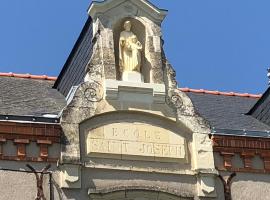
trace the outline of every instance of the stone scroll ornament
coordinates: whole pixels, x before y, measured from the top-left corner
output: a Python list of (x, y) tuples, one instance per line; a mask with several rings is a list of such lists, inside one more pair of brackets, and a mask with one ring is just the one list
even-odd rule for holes
[(100, 102), (103, 98), (103, 89), (101, 84), (97, 82), (91, 82), (90, 84), (89, 82), (89, 87), (86, 88), (84, 92), (84, 95), (87, 100), (87, 101), (92, 102)]
[(43, 180), (44, 174), (48, 173), (48, 171), (51, 166), (50, 164), (45, 167), (39, 172), (34, 169), (31, 165), (27, 164), (26, 166), (35, 174), (37, 185), (37, 198), (36, 196), (35, 200), (46, 200), (43, 189)]
[(171, 92), (170, 93), (166, 98), (166, 100), (169, 106), (173, 107), (171, 108), (175, 108), (179, 109), (183, 107), (183, 102), (181, 97), (177, 91), (173, 91)]
[(227, 182), (220, 174), (219, 177), (223, 184), (224, 188), (224, 194), (225, 200), (232, 200), (231, 191), (232, 180), (236, 175), (235, 171), (234, 173), (231, 174), (227, 180)]

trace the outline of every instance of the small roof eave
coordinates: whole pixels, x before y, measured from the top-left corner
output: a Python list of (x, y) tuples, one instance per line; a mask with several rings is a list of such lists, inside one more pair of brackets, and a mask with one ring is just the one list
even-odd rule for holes
[(214, 135), (234, 136), (241, 137), (248, 137), (265, 138), (270, 138), (270, 130), (261, 131), (251, 130), (240, 130), (222, 129), (218, 129), (212, 128), (211, 134)]

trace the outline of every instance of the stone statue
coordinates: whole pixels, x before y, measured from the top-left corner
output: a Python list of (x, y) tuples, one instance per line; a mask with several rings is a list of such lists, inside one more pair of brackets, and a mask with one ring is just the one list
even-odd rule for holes
[(121, 32), (120, 36), (119, 45), (119, 58), (120, 70), (122, 73), (125, 72), (131, 72), (135, 71), (136, 72), (140, 72), (141, 70), (141, 57), (142, 45), (138, 40), (137, 36), (131, 31), (131, 26), (132, 26), (130, 21), (126, 21), (124, 24), (124, 28), (125, 30)]

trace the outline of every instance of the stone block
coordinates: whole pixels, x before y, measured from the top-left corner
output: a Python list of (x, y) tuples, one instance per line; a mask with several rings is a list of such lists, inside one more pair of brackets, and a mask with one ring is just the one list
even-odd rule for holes
[(134, 72), (125, 71), (127, 72), (123, 72), (122, 75), (122, 81), (131, 82), (138, 83), (142, 83), (144, 82), (144, 78), (142, 74), (138, 72), (132, 71)]

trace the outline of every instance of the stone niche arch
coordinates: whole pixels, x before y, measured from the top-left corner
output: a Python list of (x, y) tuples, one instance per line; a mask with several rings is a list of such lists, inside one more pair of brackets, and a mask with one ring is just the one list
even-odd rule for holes
[(141, 73), (143, 74), (145, 83), (150, 83), (151, 77), (151, 65), (149, 61), (147, 60), (146, 55), (148, 49), (146, 49), (146, 28), (144, 24), (140, 21), (132, 17), (124, 17), (116, 22), (113, 26), (113, 31), (114, 45), (115, 59), (116, 67), (117, 73), (116, 71), (117, 80), (121, 80), (121, 74), (119, 68), (119, 43), (120, 33), (124, 30), (123, 26), (125, 21), (131, 21), (132, 25), (132, 27), (131, 31), (137, 36), (139, 41), (141, 42), (143, 46), (143, 50), (141, 56), (142, 56)]
[(180, 196), (173, 191), (167, 192), (169, 191), (161, 191), (160, 188), (156, 188), (154, 187), (150, 188), (144, 187), (130, 187), (128, 188), (122, 187), (118, 188), (107, 188), (107, 191), (98, 191), (94, 189), (93, 190), (89, 189), (89, 195), (92, 200), (109, 200), (113, 199), (122, 200), (180, 200), (178, 199), (185, 200), (190, 200), (194, 198), (185, 198)]

